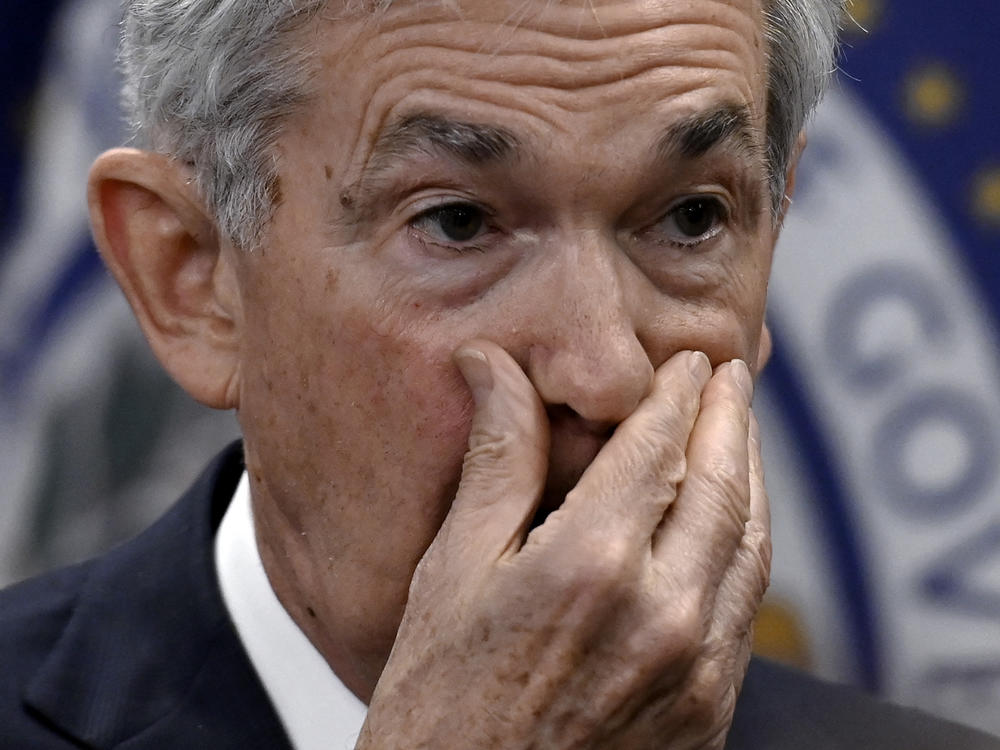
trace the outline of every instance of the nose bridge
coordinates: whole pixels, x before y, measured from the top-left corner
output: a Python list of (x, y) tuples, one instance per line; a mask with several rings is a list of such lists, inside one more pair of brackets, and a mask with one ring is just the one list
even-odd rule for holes
[(559, 261), (546, 276), (542, 293), (548, 304), (529, 351), (528, 374), (546, 404), (565, 404), (586, 419), (616, 423), (628, 416), (648, 390), (654, 370), (639, 336), (639, 279), (620, 250), (595, 232), (578, 235), (558, 252)]

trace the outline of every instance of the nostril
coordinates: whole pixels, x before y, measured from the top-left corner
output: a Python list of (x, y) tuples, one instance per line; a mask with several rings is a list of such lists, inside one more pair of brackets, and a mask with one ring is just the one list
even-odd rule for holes
[(553, 404), (546, 408), (550, 423), (550, 443), (549, 464), (544, 491), (539, 506), (540, 513), (535, 522), (540, 523), (547, 513), (560, 506), (566, 496), (573, 488), (609, 439), (616, 426), (614, 422), (585, 419), (567, 404)]
[(559, 347), (535, 345), (531, 349), (526, 371), (544, 404), (561, 405), (566, 409), (554, 409), (549, 415), (556, 420), (574, 424), (575, 429), (590, 434), (604, 434), (631, 414), (646, 395), (653, 380), (653, 367), (645, 352), (634, 338), (629, 342), (625, 333), (613, 335), (603, 332), (585, 337), (579, 331), (572, 340), (563, 341)]
[(546, 406), (546, 411), (553, 434), (558, 433), (583, 433), (606, 440), (612, 436), (618, 424), (613, 421), (588, 419), (582, 416), (567, 404), (553, 404)]

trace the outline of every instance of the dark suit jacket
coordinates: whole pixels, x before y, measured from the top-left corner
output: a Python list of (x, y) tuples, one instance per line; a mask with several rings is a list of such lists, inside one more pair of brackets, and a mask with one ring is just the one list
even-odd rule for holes
[[(223, 452), (169, 513), (136, 539), (95, 560), (23, 583), (0, 593), (0, 748), (14, 750), (85, 748), (287, 749), (288, 740), (226, 614), (214, 570), (212, 538), (243, 470), (238, 444)], [(849, 690), (832, 687), (765, 662), (755, 661), (748, 675), (727, 748), (734, 750), (918, 749), (1000, 749), (1000, 742), (914, 712), (878, 703)]]

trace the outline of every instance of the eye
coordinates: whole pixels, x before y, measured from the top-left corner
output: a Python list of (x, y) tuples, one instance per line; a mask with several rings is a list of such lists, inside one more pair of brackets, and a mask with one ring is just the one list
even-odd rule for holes
[(719, 199), (712, 197), (699, 196), (684, 199), (670, 210), (663, 221), (670, 241), (683, 245), (692, 246), (711, 238), (720, 232), (726, 218), (726, 209)]
[(466, 203), (454, 203), (429, 209), (415, 218), (412, 223), (414, 227), (430, 235), (434, 240), (446, 243), (467, 243), (479, 237), (487, 227), (485, 214), (483, 210), (474, 205)]

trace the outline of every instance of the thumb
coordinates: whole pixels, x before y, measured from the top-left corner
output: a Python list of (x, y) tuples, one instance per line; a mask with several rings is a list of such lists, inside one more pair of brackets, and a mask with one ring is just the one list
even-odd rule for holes
[(477, 559), (492, 562), (520, 548), (542, 493), (547, 471), (549, 440), (549, 425), (541, 400), (524, 372), (508, 353), (495, 344), (482, 340), (473, 340), (463, 345), (454, 355), (454, 360), (473, 393), (475, 408), (461, 479), (455, 499), (439, 535), (472, 552)]

